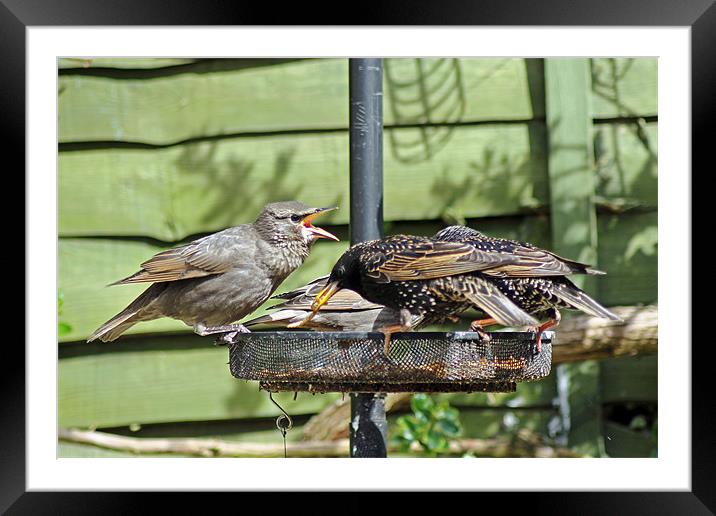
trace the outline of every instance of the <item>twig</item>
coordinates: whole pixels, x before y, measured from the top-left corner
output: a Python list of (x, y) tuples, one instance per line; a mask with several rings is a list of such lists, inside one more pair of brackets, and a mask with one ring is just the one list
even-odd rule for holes
[[(283, 457), (284, 453), (283, 443), (242, 443), (213, 439), (187, 438), (137, 438), (96, 431), (62, 428), (58, 431), (58, 438), (62, 441), (86, 444), (108, 449), (138, 454), (155, 454), (160, 453), (187, 455), (206, 457)], [(287, 444), (288, 457), (331, 457), (348, 455), (348, 440), (342, 441), (314, 441)]]
[(553, 364), (594, 359), (600, 359), (624, 356), (631, 356), (656, 352), (658, 347), (658, 305), (637, 306), (611, 308), (611, 310), (625, 321), (621, 323), (587, 316), (580, 316), (565, 320), (555, 329), (556, 341), (553, 347)]
[[(200, 457), (283, 457), (283, 444), (249, 443), (230, 442), (217, 439), (183, 438), (140, 438), (123, 436), (97, 431), (61, 428), (58, 436), (61, 441), (85, 444), (113, 450), (139, 454), (155, 454), (160, 453), (199, 456)], [(541, 442), (537, 436), (519, 433), (512, 438), (478, 439), (465, 439), (452, 442), (449, 451), (444, 455), (462, 455), (469, 453), (479, 456), (492, 457), (575, 457), (580, 456), (569, 450), (551, 447)], [(306, 441), (295, 443), (288, 443), (288, 457), (347, 457), (349, 449), (348, 438), (332, 441)], [(422, 450), (415, 442), (410, 451), (415, 453)], [(389, 452), (394, 453), (397, 449), (391, 446)]]

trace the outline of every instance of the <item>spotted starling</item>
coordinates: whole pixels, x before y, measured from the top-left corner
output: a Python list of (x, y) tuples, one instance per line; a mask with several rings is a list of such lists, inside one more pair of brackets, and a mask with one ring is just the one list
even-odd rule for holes
[[(606, 273), (595, 269), (589, 265), (563, 258), (555, 254), (524, 242), (487, 236), (471, 228), (463, 226), (451, 226), (436, 233), (432, 238), (443, 241), (467, 243), (482, 251), (492, 251), (520, 256), (529, 256), (532, 262), (526, 262), (526, 267), (504, 267), (497, 270), (486, 270), (485, 274), (489, 281), (521, 309), (540, 320), (549, 319), (535, 328), (538, 350), (541, 346), (541, 332), (549, 328), (558, 325), (561, 317), (558, 309), (577, 309), (593, 316), (619, 321), (620, 318), (599, 304), (564, 276), (571, 274), (601, 275)], [(498, 322), (493, 318), (473, 321), (472, 330), (480, 331), (483, 327)]]
[(126, 308), (95, 331), (87, 340), (112, 341), (137, 322), (169, 317), (183, 321), (201, 335), (223, 333), (230, 340), (238, 332), (249, 331), (241, 324), (232, 324), (253, 311), (269, 297), (288, 275), (304, 262), (316, 238), (338, 239), (334, 235), (310, 223), (315, 217), (334, 208), (312, 208), (295, 200), (268, 204), (253, 223), (232, 227), (157, 254), (142, 264), (140, 271), (112, 284), (153, 283)]
[[(480, 250), (469, 244), (458, 242), (445, 242), (417, 236), (397, 235), (386, 238), (357, 244), (348, 249), (333, 267), (327, 284), (316, 297), (311, 312), (302, 324), (309, 323), (322, 306), (341, 289), (347, 288), (356, 292), (369, 301), (384, 305), (395, 310), (407, 310), (411, 316), (438, 317), (451, 317), (471, 306), (480, 309), (502, 324), (510, 326), (529, 326), (538, 324), (536, 320), (517, 307), (495, 286), (485, 279), (483, 272), (509, 266), (520, 266), (525, 259), (514, 254)], [(408, 331), (411, 325), (405, 324), (394, 331)], [(386, 332), (386, 353), (391, 337)]]
[(343, 289), (335, 294), (306, 325), (300, 324), (310, 313), (316, 295), (327, 285), (328, 275), (318, 278), (299, 288), (273, 297), (273, 299), (282, 299), (286, 301), (271, 307), (271, 313), (244, 322), (244, 326), (251, 327), (262, 325), (275, 326), (291, 328), (304, 327), (319, 331), (389, 332), (393, 328), (398, 328), (408, 325), (416, 329), (425, 325), (423, 316), (412, 316), (407, 312), (408, 321), (403, 320), (407, 315), (396, 310), (368, 301), (350, 289)]

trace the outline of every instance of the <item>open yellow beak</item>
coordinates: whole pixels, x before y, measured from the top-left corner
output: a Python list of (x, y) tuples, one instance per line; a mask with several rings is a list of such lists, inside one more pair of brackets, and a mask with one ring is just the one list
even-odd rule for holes
[(311, 321), (315, 316), (322, 306), (326, 304), (334, 294), (340, 290), (339, 283), (337, 280), (329, 284), (320, 291), (315, 297), (311, 307), (311, 313), (302, 321), (297, 326), (302, 326)]
[(302, 223), (307, 233), (315, 238), (326, 238), (336, 241), (340, 241), (336, 236), (327, 231), (322, 228), (313, 226), (311, 222), (313, 219), (327, 212), (337, 209), (337, 207), (331, 207), (327, 208), (321, 208), (303, 218)]

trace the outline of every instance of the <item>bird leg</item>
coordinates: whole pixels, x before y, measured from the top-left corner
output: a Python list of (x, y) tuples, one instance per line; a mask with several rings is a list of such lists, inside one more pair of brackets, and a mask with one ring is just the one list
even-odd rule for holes
[(475, 320), (471, 322), (470, 329), (475, 332), (479, 334), (481, 341), (487, 342), (491, 341), (491, 337), (487, 334), (483, 327), (497, 324), (497, 321), (493, 318), (489, 318), (487, 319)]
[(399, 324), (387, 326), (380, 329), (380, 332), (384, 333), (384, 353), (387, 358), (389, 355), (392, 333), (410, 331), (412, 327), (411, 320), (412, 316), (407, 309), (400, 309), (400, 322)]
[(542, 332), (550, 328), (555, 327), (560, 323), (561, 319), (561, 315), (559, 311), (555, 309), (550, 309), (550, 319), (536, 328), (534, 329), (536, 336), (537, 352), (540, 353), (541, 351), (541, 346)]
[(194, 332), (201, 336), (206, 336), (219, 333), (220, 335), (216, 339), (216, 345), (227, 344), (235, 343), (235, 337), (240, 333), (251, 333), (250, 330), (241, 324), (233, 324), (218, 326), (208, 327), (201, 323), (194, 325)]
[[(387, 331), (385, 332), (384, 333), (384, 353), (387, 358), (389, 355), (392, 333), (391, 333)], [(395, 330), (398, 332), (399, 328)]]

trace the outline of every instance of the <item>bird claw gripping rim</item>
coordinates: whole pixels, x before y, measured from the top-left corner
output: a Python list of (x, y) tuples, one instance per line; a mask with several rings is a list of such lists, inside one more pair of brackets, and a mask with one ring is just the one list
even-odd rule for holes
[(259, 381), (262, 389), (272, 392), (287, 391), (331, 392), (513, 392), (517, 382), (538, 380), (550, 374), (554, 332), (543, 332), (541, 351), (537, 351), (534, 332), (492, 332), (489, 341), (474, 332), (414, 332), (393, 334), (389, 355), (385, 354), (383, 333), (286, 331), (241, 333), (229, 347), (230, 371), (236, 378)]

